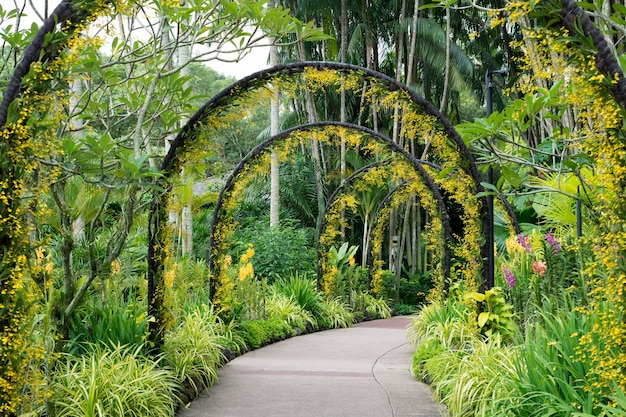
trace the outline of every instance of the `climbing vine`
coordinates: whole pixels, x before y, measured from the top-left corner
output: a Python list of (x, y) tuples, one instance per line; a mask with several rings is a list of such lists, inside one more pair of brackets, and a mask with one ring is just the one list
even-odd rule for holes
[[(486, 221), (482, 198), (468, 199), (467, 196), (482, 192), (481, 178), (469, 150), (451, 125), (430, 104), (393, 79), (363, 68), (342, 64), (317, 62), (283, 65), (246, 77), (220, 93), (208, 102), (193, 116), (175, 140), (162, 165), (165, 176), (170, 176), (206, 149), (212, 133), (217, 129), (226, 129), (231, 120), (241, 120), (243, 108), (269, 98), (269, 84), (281, 91), (281, 99), (285, 102), (298, 97), (303, 91), (312, 93), (343, 88), (361, 99), (363, 106), (375, 108), (382, 113), (398, 114), (399, 138), (392, 152), (403, 153), (413, 160), (413, 164), (405, 165), (394, 178), (407, 178), (407, 171), (418, 171), (416, 181), (392, 198), (395, 206), (417, 194), (423, 207), (437, 206), (431, 213), (429, 226), (432, 245), (438, 244), (440, 248), (433, 248), (434, 267), (442, 274), (441, 287), (448, 281), (452, 251), (460, 259), (455, 266), (459, 278), (469, 280), (474, 288), (482, 264), (481, 231)], [(211, 250), (212, 294), (218, 304), (228, 291), (230, 278), (220, 272), (228, 261), (225, 257), (228, 239), (236, 227), (232, 214), (247, 184), (255, 177), (263, 174), (269, 162), (269, 143), (253, 150), (233, 173), (221, 194), (214, 216)], [(372, 139), (376, 132), (364, 135), (349, 126), (335, 126), (324, 129), (305, 129), (300, 133), (295, 129), (271, 139), (273, 149), (279, 154), (281, 161), (288, 161), (293, 152), (312, 139), (335, 147), (339, 138), (343, 138), (348, 148), (369, 155), (391, 155), (389, 145)], [(454, 243), (446, 206), (446, 199), (462, 206), (462, 235), (456, 236), (458, 242)], [(149, 268), (149, 280), (154, 289), (161, 285), (162, 273), (156, 253), (152, 252), (148, 258), (155, 260)], [(358, 201), (347, 189), (337, 200), (328, 216), (331, 220), (337, 207), (353, 207)], [(321, 243), (328, 244), (336, 234), (337, 221), (329, 221)], [(426, 169), (414, 159), (417, 153), (425, 155), (432, 165), (441, 169)], [(162, 216), (153, 216), (152, 229), (159, 230)], [(157, 234), (152, 234), (150, 248), (158, 249)], [(150, 302), (156, 306), (161, 302), (157, 299)], [(372, 124), (368, 118), (364, 125)]]
[[(590, 289), (588, 304), (579, 307), (593, 323), (590, 333), (571, 335), (580, 338), (579, 358), (590, 364), (588, 389), (599, 398), (610, 396), (616, 383), (622, 390), (626, 390), (626, 379), (623, 369), (626, 358), (626, 262), (626, 198), (624, 192), (626, 188), (626, 133), (623, 126), (625, 112), (623, 95), (624, 87), (623, 74), (604, 39), (591, 21), (573, 1), (562, 1), (523, 6), (519, 4), (512, 5), (511, 14), (524, 29), (527, 42), (515, 45), (526, 52), (522, 64), (528, 75), (521, 78), (519, 89), (530, 94), (537, 93), (550, 82), (559, 87), (560, 105), (575, 114), (575, 123), (568, 129), (555, 130), (556, 140), (568, 146), (563, 155), (584, 155), (590, 159), (593, 170), (589, 170), (577, 159), (572, 158), (563, 166), (579, 178), (586, 195), (593, 196), (593, 205), (588, 207), (591, 233), (578, 241), (579, 248), (593, 248), (581, 271)], [(543, 22), (543, 28), (528, 28), (529, 19), (543, 18), (560, 14), (563, 25), (551, 25), (555, 21)], [(596, 56), (589, 54), (588, 50), (597, 50)]]
[[(43, 170), (39, 170), (39, 162), (60, 153), (55, 129), (65, 118), (63, 107), (69, 102), (64, 90), (67, 84), (66, 69), (75, 61), (83, 39), (78, 36), (95, 18), (114, 2), (81, 2), (81, 9), (71, 2), (61, 3), (43, 24), (29, 46), (25, 48), (22, 59), (15, 69), (0, 103), (0, 350), (0, 414), (8, 416), (16, 415), (23, 395), (38, 396), (45, 384), (42, 377), (30, 374), (44, 371), (41, 364), (47, 355), (46, 338), (34, 338), (29, 329), (36, 313), (33, 304), (49, 290), (50, 263), (45, 269), (41, 268), (41, 248), (44, 242), (30, 239), (33, 225), (28, 219), (50, 216), (49, 209), (41, 198), (48, 190), (48, 186), (59, 172), (52, 169), (48, 178), (42, 177)], [(31, 261), (33, 249), (38, 247), (34, 262)]]

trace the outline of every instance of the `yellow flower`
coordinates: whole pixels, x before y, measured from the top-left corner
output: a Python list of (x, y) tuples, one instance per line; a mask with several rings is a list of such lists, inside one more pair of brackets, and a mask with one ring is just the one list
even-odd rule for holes
[(244, 281), (248, 278), (252, 278), (254, 276), (254, 272), (253, 265), (250, 263), (246, 263), (239, 267), (239, 273), (238, 277), (240, 281)]
[(111, 273), (114, 275), (121, 273), (121, 263), (119, 259), (116, 259), (111, 262)]

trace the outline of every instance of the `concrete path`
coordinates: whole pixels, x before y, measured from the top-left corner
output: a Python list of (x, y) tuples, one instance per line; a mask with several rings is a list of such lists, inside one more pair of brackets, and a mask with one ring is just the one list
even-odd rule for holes
[(417, 381), (409, 372), (413, 348), (407, 342), (405, 329), (411, 320), (406, 317), (396, 317), (389, 319), (361, 323), (351, 328), (325, 331), (292, 338), (248, 353), (231, 361), (220, 372), (219, 382), (178, 413), (179, 417), (348, 417), (438, 417), (446, 415), (442, 407), (433, 402), (428, 386)]

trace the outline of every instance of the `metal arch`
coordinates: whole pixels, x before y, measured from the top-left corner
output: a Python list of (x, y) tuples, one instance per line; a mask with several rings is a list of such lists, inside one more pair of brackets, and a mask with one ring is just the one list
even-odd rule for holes
[[(317, 251), (317, 261), (316, 270), (318, 291), (321, 287), (322, 272), (321, 269), (321, 246), (320, 241), (321, 235), (326, 226), (325, 215), (333, 204), (337, 196), (355, 179), (363, 173), (382, 165), (387, 165), (394, 161), (390, 160), (386, 160), (384, 161), (378, 161), (363, 167), (353, 173), (340, 184), (329, 197), (323, 211), (320, 216), (321, 219), (317, 227), (316, 233)], [(424, 165), (428, 165), (440, 170), (441, 167), (429, 161), (418, 160), (418, 162)], [(370, 254), (368, 250), (367, 259), (370, 260)], [(367, 263), (367, 267), (369, 268), (371, 264)], [(381, 209), (378, 207), (376, 211), (377, 212)], [(366, 250), (366, 248), (362, 248), (362, 250)]]
[[(148, 236), (148, 269), (147, 273), (149, 314), (158, 317), (159, 300), (155, 297), (160, 297), (155, 277), (163, 274), (163, 263), (160, 245), (160, 237), (163, 222), (165, 217), (164, 211), (169, 190), (168, 180), (176, 171), (186, 140), (191, 139), (203, 119), (208, 115), (211, 110), (227, 105), (229, 101), (251, 88), (264, 85), (269, 81), (279, 75), (292, 75), (301, 73), (307, 68), (323, 69), (360, 73), (381, 81), (388, 87), (389, 91), (402, 91), (407, 94), (411, 101), (418, 106), (426, 113), (438, 120), (447, 136), (454, 141), (460, 153), (468, 164), (469, 172), (474, 182), (475, 189), (479, 193), (484, 191), (475, 161), (469, 150), (449, 121), (430, 103), (406, 86), (394, 79), (376, 71), (354, 65), (329, 62), (302, 62), (280, 65), (254, 73), (240, 80), (223, 90), (207, 102), (192, 116), (172, 142), (171, 146), (160, 167), (160, 171), (164, 174), (157, 185), (161, 185), (164, 191), (154, 191), (149, 215)], [(488, 230), (490, 226), (486, 213), (486, 197), (481, 197), (483, 204), (481, 208), (481, 217), (483, 230)], [(159, 325), (155, 320), (151, 334), (157, 334)], [(481, 255), (484, 255), (484, 245), (481, 249)], [(441, 216), (448, 214), (444, 210)]]
[[(389, 192), (381, 201), (378, 206), (373, 216), (375, 220), (374, 223), (378, 223), (379, 215), (381, 211), (396, 192), (406, 186), (408, 182), (401, 182), (398, 186), (391, 190)], [(371, 290), (371, 284), (372, 274), (371, 274), (373, 259), (372, 252), (374, 251), (370, 250), (367, 255), (366, 266), (368, 270), (368, 286)], [(371, 231), (376, 230), (374, 226)], [(448, 277), (449, 275), (449, 269), (448, 271)]]
[[(419, 160), (390, 139), (368, 128), (348, 123), (334, 122), (318, 122), (298, 126), (284, 131), (268, 139), (254, 148), (235, 168), (228, 178), (219, 195), (214, 212), (211, 228), (210, 241), (211, 254), (214, 254), (215, 236), (216, 227), (220, 219), (224, 197), (233, 187), (235, 180), (249, 162), (253, 160), (274, 143), (289, 137), (296, 132), (332, 127), (343, 128), (363, 133), (385, 145), (394, 152), (401, 155), (412, 164), (416, 171), (425, 181), (438, 203), (444, 227), (445, 250), (446, 256), (444, 262), (444, 274), (449, 277), (450, 255), (449, 248), (452, 242), (452, 230), (450, 224), (450, 220), (444, 200), (437, 185), (427, 172), (422, 165), (426, 164), (437, 167), (436, 165)], [(214, 257), (210, 257), (210, 270), (215, 269)], [(215, 282), (214, 279), (211, 283), (211, 295), (215, 293)]]

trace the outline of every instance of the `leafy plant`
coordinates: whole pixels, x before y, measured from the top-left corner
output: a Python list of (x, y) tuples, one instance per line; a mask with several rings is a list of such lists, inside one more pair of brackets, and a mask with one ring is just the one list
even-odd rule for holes
[(425, 368), (426, 362), (432, 358), (439, 355), (445, 351), (445, 348), (437, 338), (433, 337), (421, 341), (416, 347), (412, 356), (411, 369), (412, 373), (420, 380), (428, 383), (430, 382), (430, 378)]
[(382, 319), (391, 317), (391, 310), (387, 303), (384, 299), (375, 297), (367, 293), (360, 293), (353, 290), (350, 293), (349, 300), (350, 307), (352, 311), (357, 311), (366, 312), (371, 319)]
[[(478, 416), (491, 417), (499, 414), (500, 400), (510, 397), (514, 389), (507, 378), (515, 370), (514, 365), (517, 349), (491, 340), (486, 341), (474, 339), (470, 349), (449, 353), (442, 353), (433, 365), (426, 361), (425, 368), (431, 372), (435, 390), (441, 397), (451, 415), (462, 417), (473, 417)], [(439, 366), (450, 358), (454, 359), (448, 366), (453, 370), (440, 370)]]
[(276, 291), (289, 297), (293, 297), (295, 302), (301, 307), (314, 315), (318, 315), (319, 311), (320, 295), (317, 291), (315, 282), (304, 275), (296, 273), (290, 275), (289, 278), (279, 278), (274, 284)]
[(245, 342), (253, 349), (259, 348), (269, 343), (285, 339), (294, 335), (294, 332), (291, 326), (284, 320), (276, 318), (265, 320), (246, 320), (241, 322), (237, 330)]
[(543, 313), (539, 322), (532, 326), (527, 326), (519, 354), (515, 358), (513, 371), (507, 374), (508, 384), (515, 388), (514, 394), (505, 401), (504, 409), (517, 416), (552, 416), (575, 415), (582, 413), (598, 415), (599, 411), (597, 394), (589, 390), (589, 382), (587, 376), (591, 365), (580, 354), (580, 336), (590, 331), (592, 323), (586, 316), (572, 309), (562, 308), (555, 316), (551, 313)]
[(465, 295), (465, 299), (475, 301), (478, 305), (478, 311), (477, 323), (480, 330), (485, 336), (490, 337), (497, 335), (510, 338), (515, 330), (513, 307), (506, 302), (503, 291), (500, 287), (493, 287), (484, 293), (472, 292)]
[(315, 318), (311, 313), (300, 306), (295, 300), (293, 295), (288, 296), (282, 293), (275, 291), (270, 296), (267, 301), (267, 314), (268, 318), (277, 318), (285, 321), (292, 327), (301, 331), (305, 331), (307, 327), (316, 328), (317, 326), (317, 322)]
[(167, 417), (173, 415), (177, 403), (174, 393), (180, 388), (175, 375), (171, 370), (161, 368), (160, 362), (142, 357), (140, 353), (143, 347), (135, 348), (127, 346), (118, 346), (112, 349), (101, 346), (95, 346), (90, 353), (80, 358), (65, 355), (66, 361), (59, 365), (59, 369), (52, 381), (52, 391), (51, 405), (55, 416), (64, 417), (128, 416)]
[(243, 227), (238, 230), (234, 238), (241, 243), (235, 250), (232, 257), (237, 258), (237, 253), (243, 251), (248, 242), (253, 243), (256, 253), (254, 264), (255, 273), (258, 277), (266, 278), (271, 285), (277, 277), (286, 277), (292, 274), (303, 274), (314, 269), (315, 261), (315, 252), (311, 236), (306, 229), (296, 227), (294, 223), (286, 221), (280, 226), (271, 228), (266, 227), (267, 222), (256, 219), (247, 227)]
[(351, 326), (354, 322), (354, 315), (340, 297), (327, 299), (323, 298), (320, 303), (321, 313), (319, 320), (320, 327), (332, 329), (337, 328), (346, 328)]
[(127, 304), (120, 300), (112, 300), (108, 305), (103, 307), (98, 305), (83, 312), (74, 315), (69, 325), (69, 339), (64, 349), (68, 352), (77, 355), (90, 351), (97, 345), (103, 345), (113, 349), (119, 345), (128, 345), (131, 349), (144, 345), (146, 333), (146, 314), (147, 308), (144, 303), (136, 302)]
[(475, 336), (477, 332), (475, 325), (471, 323), (470, 318), (471, 311), (467, 305), (463, 304), (452, 298), (441, 301), (435, 301), (423, 307), (419, 314), (412, 321), (408, 328), (408, 338), (411, 343), (416, 345), (422, 341), (435, 336), (446, 349), (457, 349), (470, 343)]
[(216, 381), (218, 376), (218, 369), (225, 359), (222, 352), (225, 346), (224, 335), (220, 334), (221, 326), (215, 324), (217, 319), (215, 314), (211, 308), (206, 307), (195, 311), (187, 315), (177, 327), (165, 335), (163, 349), (164, 362), (171, 368), (179, 381), (190, 385), (197, 393), (203, 388), (210, 385)]

